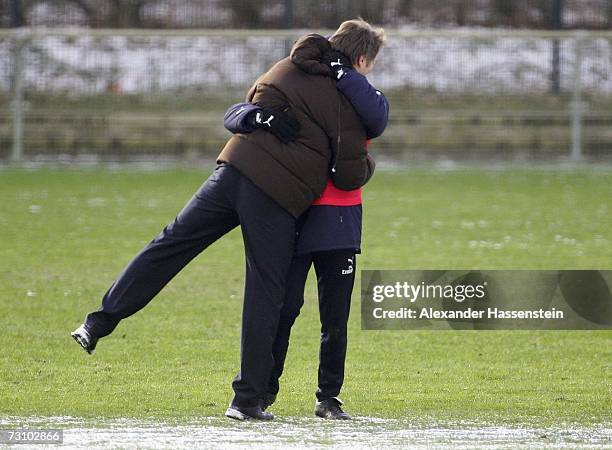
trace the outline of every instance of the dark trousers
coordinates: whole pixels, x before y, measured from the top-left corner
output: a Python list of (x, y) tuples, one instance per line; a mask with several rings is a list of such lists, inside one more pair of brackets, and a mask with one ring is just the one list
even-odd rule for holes
[(282, 374), (289, 343), (291, 329), (304, 302), (304, 289), (310, 267), (314, 264), (318, 286), (318, 295), (321, 329), (317, 398), (321, 400), (338, 396), (344, 380), (344, 373), (347, 345), (347, 325), (349, 316), (351, 296), (355, 278), (356, 262), (354, 250), (333, 250), (294, 256), (287, 280), (287, 290), (273, 347), (274, 359), (274, 368), (271, 375), (268, 390), (269, 394), (277, 395), (279, 388), (279, 379)]
[(233, 167), (223, 164), (217, 168), (173, 221), (130, 262), (104, 296), (100, 310), (87, 315), (85, 325), (95, 336), (102, 337), (110, 334), (120, 321), (142, 309), (187, 263), (219, 238), (240, 224), (243, 236), (246, 259), (246, 270), (241, 337), (241, 367), (232, 385), (235, 392), (234, 405), (254, 406), (266, 392), (269, 378), (274, 364), (272, 349), (285, 292), (285, 286), (293, 252), (295, 236), (295, 219)]

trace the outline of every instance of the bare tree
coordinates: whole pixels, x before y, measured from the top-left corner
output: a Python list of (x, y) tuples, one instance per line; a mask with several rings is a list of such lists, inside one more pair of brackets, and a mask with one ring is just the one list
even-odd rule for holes
[(90, 26), (98, 27), (121, 28), (138, 28), (143, 26), (142, 15), (142, 11), (143, 7), (155, 0), (109, 0), (102, 2), (94, 0), (64, 0), (66, 3), (70, 3), (79, 8), (88, 19)]
[(516, 18), (518, 10), (521, 7), (516, 2), (504, 0), (493, 0), (493, 23), (498, 22), (505, 25), (516, 25)]
[(552, 0), (537, 0), (534, 6), (538, 11), (540, 16), (539, 20), (535, 23), (530, 25), (534, 26), (538, 26), (546, 28), (549, 28), (552, 22)]
[(465, 26), (467, 18), (467, 11), (469, 6), (465, 0), (456, 0), (453, 6), (456, 23), (459, 26)]
[(109, 21), (114, 27), (121, 28), (140, 28), (143, 26), (141, 13), (143, 8), (147, 3), (151, 3), (152, 0), (111, 0), (112, 7)]
[(383, 20), (385, 9), (385, 0), (361, 0), (358, 4), (358, 9), (353, 17), (349, 17), (354, 19), (354, 16), (360, 16), (366, 20), (370, 22), (380, 24)]
[(87, 18), (88, 24), (91, 26), (97, 26), (98, 22), (100, 21), (99, 16), (95, 7), (93, 6), (93, 2), (90, 3), (85, 0), (64, 0), (68, 3), (72, 4), (80, 9)]
[(234, 19), (234, 25), (238, 27), (255, 28), (261, 27), (262, 18), (261, 13), (265, 3), (257, 0), (231, 0), (227, 2), (227, 6), (232, 12)]
[(398, 7), (398, 16), (400, 17), (404, 17), (411, 18), (412, 20), (413, 12), (413, 0), (400, 0)]

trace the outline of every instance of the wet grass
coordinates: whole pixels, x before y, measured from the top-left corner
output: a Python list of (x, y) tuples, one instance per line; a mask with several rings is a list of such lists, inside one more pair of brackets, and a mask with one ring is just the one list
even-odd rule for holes
[(0, 429), (23, 426), (63, 430), (63, 445), (73, 448), (201, 448), (209, 449), (228, 448), (302, 449), (307, 448), (430, 448), (434, 446), (451, 446), (455, 448), (545, 447), (550, 448), (606, 448), (612, 430), (603, 426), (586, 427), (574, 426), (559, 426), (543, 428), (520, 426), (502, 426), (483, 423), (456, 422), (422, 423), (413, 420), (383, 419), (360, 417), (350, 421), (333, 422), (312, 418), (297, 417), (279, 418), (272, 422), (238, 422), (219, 417), (200, 417), (182, 421), (121, 419), (85, 419), (65, 417), (0, 418)]
[[(157, 172), (84, 170), (0, 171), (0, 252), (0, 416), (52, 416), (161, 418), (181, 422), (193, 417), (221, 416), (231, 396), (230, 382), (238, 367), (243, 261), (240, 233), (234, 231), (190, 264), (143, 312), (123, 322), (113, 335), (100, 342), (96, 356), (89, 357), (73, 343), (68, 333), (79, 324), (85, 313), (98, 307), (101, 296), (128, 260), (169, 221), (208, 175), (208, 170), (169, 170)], [(358, 262), (361, 269), (442, 268), (612, 268), (612, 229), (609, 222), (612, 194), (612, 172), (585, 169), (576, 171), (486, 170), (379, 172), (364, 193), (364, 251)], [(360, 331), (357, 288), (354, 298), (346, 381), (342, 396), (353, 415), (417, 421), (476, 421), (487, 424), (528, 424), (541, 427), (570, 423), (589, 425), (610, 422), (612, 332), (498, 332)], [(316, 385), (318, 322), (313, 279), (309, 280), (303, 314), (296, 324), (279, 399), (273, 410), (279, 417), (311, 417)]]

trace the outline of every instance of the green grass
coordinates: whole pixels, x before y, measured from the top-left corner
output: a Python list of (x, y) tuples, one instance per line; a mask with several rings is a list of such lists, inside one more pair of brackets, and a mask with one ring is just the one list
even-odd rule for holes
[[(101, 341), (94, 357), (86, 356), (68, 336), (87, 312), (97, 308), (102, 295), (128, 260), (170, 221), (208, 174), (208, 170), (172, 170), (156, 172), (120, 171), (7, 170), (0, 172), (0, 349), (0, 416), (65, 415), (88, 417), (157, 417), (181, 421), (196, 416), (221, 416), (231, 396), (230, 382), (238, 367), (243, 261), (241, 236), (236, 230), (210, 248), (177, 276), (144, 311), (124, 321), (113, 335)], [(380, 171), (365, 191), (364, 246), (358, 262), (360, 269), (444, 268), (612, 268), (612, 230), (609, 219), (612, 206), (612, 172), (585, 170), (561, 172), (526, 170), (497, 171), (471, 170), (440, 172), (421, 170), (398, 172)], [(342, 396), (351, 414), (420, 420), (472, 420), (489, 423), (527, 423), (540, 426), (569, 422), (587, 425), (610, 421), (612, 332), (500, 332), (361, 331), (357, 287), (354, 298), (346, 381)], [(311, 416), (314, 398), (319, 328), (314, 285), (310, 278), (304, 310), (296, 325), (278, 402), (272, 410), (280, 416)]]

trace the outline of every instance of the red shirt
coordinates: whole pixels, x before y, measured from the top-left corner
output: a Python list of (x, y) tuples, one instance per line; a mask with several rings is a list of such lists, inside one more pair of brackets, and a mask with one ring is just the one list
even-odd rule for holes
[(328, 180), (326, 187), (320, 197), (313, 202), (313, 205), (323, 205), (346, 206), (358, 205), (362, 203), (361, 194), (361, 188), (350, 191), (341, 190), (334, 186), (331, 180)]
[[(362, 188), (349, 191), (342, 190), (335, 187), (330, 178), (321, 196), (314, 201), (313, 205), (349, 206), (360, 205), (362, 202), (361, 194)], [(367, 139), (364, 145), (367, 150), (371, 139)]]

